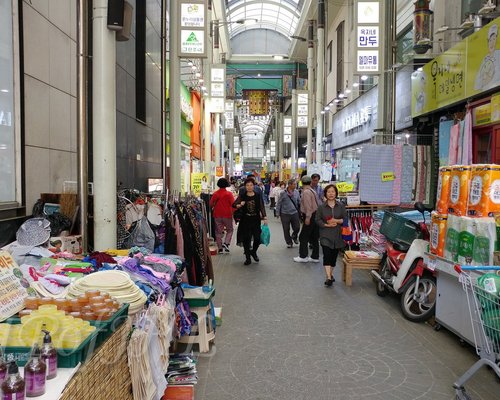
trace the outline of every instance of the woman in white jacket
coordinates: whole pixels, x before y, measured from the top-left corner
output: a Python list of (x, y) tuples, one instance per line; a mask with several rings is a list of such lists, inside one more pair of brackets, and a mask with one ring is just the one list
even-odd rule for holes
[(282, 181), (271, 190), (270, 195), (270, 202), (271, 200), (270, 207), (273, 211), (274, 209), (274, 214), (276, 217), (276, 205), (281, 193), (285, 190), (286, 186), (285, 182)]

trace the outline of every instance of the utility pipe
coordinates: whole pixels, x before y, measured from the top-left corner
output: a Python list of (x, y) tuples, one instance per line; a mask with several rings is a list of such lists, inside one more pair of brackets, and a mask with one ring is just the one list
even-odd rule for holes
[(313, 86), (314, 82), (314, 20), (309, 20), (308, 31), (308, 56), (307, 60), (308, 72), (308, 115), (307, 138), (307, 147), (306, 152), (307, 167), (308, 169), (312, 162), (312, 134), (313, 114), (315, 109), (314, 104), (314, 90)]
[(325, 53), (325, 4), (324, 0), (318, 0), (317, 34), (318, 43), (317, 48), (317, 65), (316, 88), (316, 108), (315, 106), (316, 114), (316, 163), (322, 163), (322, 143), (324, 135), (324, 121), (321, 112), (324, 106), (324, 92), (325, 80), (324, 75)]
[(80, 230), (82, 241), (82, 250), (84, 254), (88, 252), (88, 121), (87, 123), (88, 115), (87, 111), (88, 99), (88, 0), (78, 0), (77, 13), (77, 118), (78, 124), (77, 131), (78, 163), (78, 186)]

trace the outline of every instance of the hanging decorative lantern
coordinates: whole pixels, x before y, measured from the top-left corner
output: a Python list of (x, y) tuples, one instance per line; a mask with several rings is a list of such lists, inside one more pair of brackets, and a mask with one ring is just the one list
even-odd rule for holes
[(415, 5), (414, 18), (414, 43), (413, 48), (416, 54), (425, 54), (432, 46), (432, 26), (431, 20), (433, 12), (429, 8), (430, 0), (418, 0), (413, 4)]

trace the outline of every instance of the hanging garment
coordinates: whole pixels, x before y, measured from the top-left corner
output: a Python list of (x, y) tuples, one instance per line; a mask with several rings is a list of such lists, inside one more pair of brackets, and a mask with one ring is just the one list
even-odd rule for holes
[(460, 124), (455, 124), (451, 127), (450, 131), (449, 158), (449, 165), (457, 165), (458, 163), (458, 158), (460, 134)]
[(403, 150), (403, 145), (394, 145), (394, 173), (395, 177), (393, 186), (392, 199), (392, 204), (399, 205), (401, 201), (402, 177)]
[(462, 137), (461, 156), (461, 160), (460, 165), (472, 165), (472, 112), (470, 108), (467, 111), (465, 118), (463, 122)]
[(402, 204), (407, 204), (412, 202), (413, 176), (413, 146), (403, 146), (402, 162), (401, 179), (401, 195), (400, 200)]
[(361, 154), (360, 169), (360, 189), (361, 201), (365, 201), (369, 203), (380, 204), (390, 204), (392, 201), (392, 197), (394, 182), (392, 181), (383, 182), (381, 177), (384, 172), (394, 172), (394, 150), (393, 146), (387, 145), (365, 145)]

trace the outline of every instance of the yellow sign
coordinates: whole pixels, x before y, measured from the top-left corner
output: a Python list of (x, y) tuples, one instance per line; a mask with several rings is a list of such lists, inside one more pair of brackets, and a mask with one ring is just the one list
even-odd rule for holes
[(475, 108), (474, 107), (473, 124), (474, 126), (478, 126), (485, 125), (491, 123), (491, 105), (492, 104), (488, 103)]
[(491, 109), (491, 121), (492, 123), (500, 121), (500, 93), (497, 93), (491, 97), (490, 107)]
[(209, 181), (209, 177), (208, 173), (192, 173), (191, 176), (191, 190), (194, 194), (194, 195), (198, 197), (200, 196), (201, 192), (208, 189)]
[(395, 180), (395, 176), (394, 172), (385, 172), (381, 173), (381, 178), (383, 182), (393, 181)]
[(216, 169), (216, 176), (219, 177), (223, 177), (224, 173), (224, 167), (220, 166), (217, 166)]
[(412, 118), (464, 100), (469, 97), (476, 95), (500, 85), (500, 43), (497, 39), (500, 25), (499, 17), (452, 48), (434, 59), (412, 74)]
[(240, 164), (240, 155), (236, 155), (235, 158), (235, 164)]
[(340, 182), (336, 183), (336, 184), (338, 191), (342, 193), (351, 192), (354, 190), (354, 183)]

